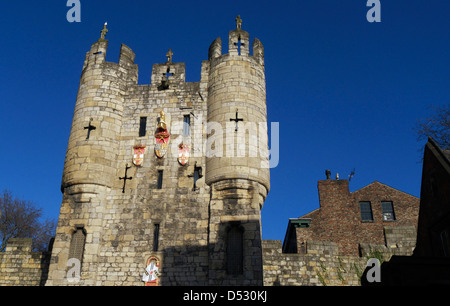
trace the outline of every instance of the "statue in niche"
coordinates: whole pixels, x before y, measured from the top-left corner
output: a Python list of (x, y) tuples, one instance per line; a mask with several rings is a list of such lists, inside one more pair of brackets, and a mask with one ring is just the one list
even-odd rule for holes
[(159, 269), (160, 263), (159, 259), (155, 256), (151, 256), (147, 261), (145, 270), (143, 275), (142, 280), (145, 284), (145, 286), (159, 286), (160, 277), (160, 273)]

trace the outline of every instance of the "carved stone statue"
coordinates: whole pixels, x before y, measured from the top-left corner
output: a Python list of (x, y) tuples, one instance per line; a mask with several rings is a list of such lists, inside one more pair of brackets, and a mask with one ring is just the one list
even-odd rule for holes
[(167, 54), (166, 53), (167, 61), (168, 63), (172, 63), (173, 52), (172, 52), (170, 48)]
[(101, 35), (100, 40), (105, 40), (106, 33), (108, 32), (107, 27), (106, 29), (107, 23), (106, 21), (104, 25), (104, 26), (101, 32)]
[(242, 22), (241, 17), (240, 19), (240, 15), (239, 14), (236, 18), (237, 29), (240, 30), (241, 30)]

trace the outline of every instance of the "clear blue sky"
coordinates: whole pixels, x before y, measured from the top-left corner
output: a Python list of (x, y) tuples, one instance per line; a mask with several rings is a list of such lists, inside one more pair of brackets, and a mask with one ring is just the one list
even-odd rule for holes
[(97, 39), (104, 22), (108, 22), (108, 61), (118, 62), (120, 44), (124, 43), (136, 52), (140, 84), (149, 84), (152, 64), (166, 61), (165, 54), (170, 47), (174, 53), (174, 62), (186, 62), (187, 81), (200, 81), (201, 60), (207, 60), (209, 44), (220, 35), (226, 51), (228, 31), (235, 28), (235, 17), (239, 14), (243, 20), (242, 28), (261, 40), (265, 49), (268, 121), (280, 123), (280, 157), (278, 167), (271, 169), (271, 190), (262, 211), (263, 239), (283, 239), (289, 218), (301, 216), (319, 207), (317, 181), (325, 178), (325, 168), (345, 179), (355, 167), (356, 173), (350, 183), (350, 191), (354, 191), (376, 180), (413, 195), (420, 196), (421, 168), (419, 146), (412, 128), (416, 121), (431, 114), (430, 105), (448, 104), (450, 95), (449, 57), (450, 51), (450, 1), (381, 0), (381, 23), (369, 23), (366, 19), (366, 0), (224, 1), (81, 1), (81, 23), (68, 23), (66, 0), (48, 1), (1, 1), (0, 94), (1, 107), (0, 116), (0, 189), (8, 188), (17, 197), (33, 201), (44, 210), (46, 216), (57, 218), (62, 198), (60, 187), (65, 155), (80, 76), (85, 54)]

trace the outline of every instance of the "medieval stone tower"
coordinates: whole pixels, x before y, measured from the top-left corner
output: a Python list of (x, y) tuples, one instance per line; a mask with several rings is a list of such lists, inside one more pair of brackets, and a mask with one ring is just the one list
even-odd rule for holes
[(135, 53), (128, 47), (122, 44), (118, 63), (105, 62), (108, 45), (106, 23), (98, 41), (93, 44), (84, 61), (66, 156), (61, 188), (63, 197), (47, 282), (50, 285), (263, 285), (263, 271), (260, 212), (269, 190), (269, 163), (263, 45), (254, 38), (252, 54), (250, 54), (249, 34), (242, 29), (242, 22), (238, 15), (236, 29), (229, 32), (228, 54), (222, 54), (222, 42), (218, 37), (209, 48), (208, 60), (202, 62), (200, 82), (185, 82), (185, 64), (172, 62), (173, 54), (169, 49), (166, 62), (153, 65), (150, 85), (138, 85), (138, 66), (134, 63)]

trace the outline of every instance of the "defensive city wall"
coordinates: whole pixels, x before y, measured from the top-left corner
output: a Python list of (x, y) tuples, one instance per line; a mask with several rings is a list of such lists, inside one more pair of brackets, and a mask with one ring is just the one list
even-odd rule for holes
[[(263, 262), (264, 286), (361, 286), (361, 279), (365, 280), (363, 274), (367, 264), (368, 258), (373, 257), (380, 258), (387, 261), (393, 255), (411, 255), (411, 247), (391, 248), (382, 245), (374, 246), (366, 246), (367, 252), (363, 257), (338, 255), (338, 249), (336, 244), (332, 242), (320, 241), (308, 243), (308, 254), (282, 254), (281, 240), (263, 240)], [(31, 252), (31, 239), (11, 239), (4, 253), (0, 253), (0, 286), (43, 286), (46, 282), (49, 264), (50, 252)]]

